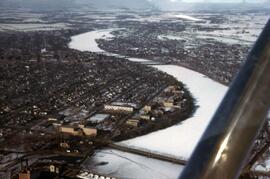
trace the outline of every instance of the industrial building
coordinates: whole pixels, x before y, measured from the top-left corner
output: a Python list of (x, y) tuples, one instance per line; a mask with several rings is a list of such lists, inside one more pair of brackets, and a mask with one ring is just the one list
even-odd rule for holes
[(138, 127), (140, 122), (138, 119), (130, 119), (126, 121), (126, 124), (134, 127)]
[(59, 129), (59, 131), (63, 133), (67, 133), (75, 136), (82, 136), (82, 135), (94, 137), (97, 135), (97, 129), (89, 127), (87, 127), (83, 125), (79, 125), (79, 127), (65, 126), (61, 126)]
[(149, 105), (146, 105), (146, 107), (145, 105), (143, 109), (145, 113), (147, 113), (151, 111), (152, 109), (153, 108)]
[(114, 103), (110, 104), (105, 104), (104, 106), (104, 110), (107, 111), (121, 113), (132, 113), (134, 110), (134, 106), (129, 105), (131, 104), (125, 103)]

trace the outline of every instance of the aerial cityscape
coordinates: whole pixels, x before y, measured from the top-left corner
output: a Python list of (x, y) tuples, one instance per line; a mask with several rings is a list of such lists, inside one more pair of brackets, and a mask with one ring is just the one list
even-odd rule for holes
[[(142, 0), (137, 2), (117, 0), (88, 1), (80, 0), (73, 1), (65, 0), (58, 1), (46, 0), (39, 2), (28, 0), (24, 2), (17, 0), (4, 0), (0, 5), (0, 160), (0, 179), (65, 178), (103, 179), (112, 178), (178, 178), (215, 111), (269, 18), (270, 6), (266, 1), (255, 5), (250, 2), (228, 3), (224, 6), (218, 3), (167, 2)], [(248, 170), (243, 172), (242, 178), (270, 178), (270, 123), (268, 119), (247, 161)]]

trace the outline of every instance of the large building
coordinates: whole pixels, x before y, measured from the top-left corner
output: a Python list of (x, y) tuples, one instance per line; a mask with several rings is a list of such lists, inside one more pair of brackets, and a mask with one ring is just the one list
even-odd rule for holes
[(74, 135), (79, 135), (79, 132), (77, 130), (76, 131), (74, 127), (70, 126), (62, 126), (59, 128), (60, 132), (64, 133), (68, 133)]
[(31, 175), (29, 170), (25, 170), (27, 171), (21, 171), (23, 172), (19, 173), (19, 179), (31, 179)]
[(70, 134), (76, 136), (81, 136), (83, 135), (91, 137), (95, 137), (97, 134), (97, 129), (89, 127), (85, 127), (84, 125), (80, 125), (79, 127), (67, 126), (62, 126), (59, 128), (60, 132)]
[(143, 109), (145, 113), (147, 113), (151, 112), (152, 108), (150, 105), (146, 105), (146, 107), (145, 105)]
[(97, 114), (93, 116), (86, 120), (92, 123), (100, 123), (110, 118), (110, 115), (108, 114)]
[(120, 113), (131, 113), (135, 110), (133, 109), (136, 108), (136, 105), (131, 103), (111, 103), (113, 104), (108, 104), (104, 105), (104, 110), (107, 111), (115, 112)]
[(140, 122), (138, 119), (130, 119), (126, 121), (126, 124), (134, 127), (138, 127)]
[(83, 127), (85, 128), (82, 128), (84, 135), (88, 136), (92, 136), (93, 137), (97, 136), (97, 129), (88, 127)]

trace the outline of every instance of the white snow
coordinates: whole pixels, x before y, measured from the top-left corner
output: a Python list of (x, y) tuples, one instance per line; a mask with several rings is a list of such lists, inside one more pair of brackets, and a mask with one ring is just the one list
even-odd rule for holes
[[(83, 164), (83, 167), (91, 171), (95, 171), (104, 174), (102, 175), (107, 175), (123, 179), (136, 179), (140, 178), (147, 179), (145, 178), (167, 179), (174, 179), (178, 177), (180, 172), (182, 171), (184, 167), (180, 165), (173, 164), (171, 163), (158, 160), (137, 155), (115, 150), (107, 149), (103, 149), (105, 150), (100, 150), (96, 152), (94, 156)], [(103, 163), (105, 165), (99, 165)]]
[(105, 51), (99, 48), (97, 43), (96, 40), (99, 39), (105, 39), (113, 37), (112, 33), (111, 35), (112, 29), (106, 29), (108, 30), (103, 30), (93, 31), (77, 35), (71, 37), (71, 41), (69, 44), (69, 48), (74, 49), (76, 49), (82, 51), (101, 52), (105, 52)]
[(254, 169), (255, 171), (264, 172), (270, 172), (270, 157), (268, 157), (268, 158), (264, 160), (261, 164), (257, 165), (256, 164)]
[(158, 38), (160, 40), (187, 40), (184, 38), (172, 35), (159, 35)]
[(43, 31), (56, 30), (65, 29), (69, 29), (69, 24), (65, 23), (54, 23), (50, 24), (34, 23), (28, 23), (26, 24), (22, 23), (18, 24), (14, 24), (10, 23), (11, 24), (4, 23), (0, 23), (0, 30), (3, 31), (13, 30), (18, 31)]
[(131, 61), (136, 62), (151, 62), (151, 60), (144, 59), (138, 58), (127, 58)]
[(220, 36), (206, 35), (197, 35), (197, 38), (204, 39), (210, 39), (218, 41), (223, 43), (232, 44), (246, 44), (248, 45), (253, 43), (250, 41), (245, 41), (240, 39), (236, 39), (232, 37), (224, 37)]
[(186, 15), (180, 14), (176, 15), (174, 15), (174, 17), (187, 20), (196, 21), (203, 21), (203, 19), (194, 18), (194, 17)]
[[(197, 101), (198, 108), (193, 117), (190, 118), (180, 124), (170, 127), (166, 129), (157, 131), (147, 135), (121, 142), (122, 145), (139, 148), (169, 155), (173, 155), (182, 158), (189, 158), (192, 152), (205, 129), (211, 119), (211, 118), (227, 89), (228, 88), (220, 84), (197, 72), (175, 65), (160, 65), (154, 66), (160, 70), (174, 76), (180, 81), (186, 84), (192, 94)], [(73, 36), (69, 47), (82, 51), (105, 52), (99, 48), (95, 40), (101, 38), (113, 37), (110, 33), (112, 29), (95, 31)], [(146, 59), (130, 58), (131, 61), (138, 61), (145, 62)]]

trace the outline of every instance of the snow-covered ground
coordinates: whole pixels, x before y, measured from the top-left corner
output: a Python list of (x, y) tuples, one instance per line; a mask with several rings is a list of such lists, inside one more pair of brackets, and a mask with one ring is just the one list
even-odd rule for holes
[(130, 61), (137, 62), (150, 62), (151, 60), (144, 59), (138, 58), (129, 58)]
[(228, 37), (230, 36), (226, 37), (219, 36), (209, 35), (197, 35), (196, 39), (197, 38), (202, 39), (209, 39), (217, 41), (228, 44), (236, 44), (249, 45), (253, 43), (255, 42), (253, 41), (249, 41), (238, 39), (232, 38), (234, 37)]
[(168, 40), (166, 39), (171, 40), (186, 40), (186, 39), (181, 37), (170, 35), (159, 35), (158, 38), (160, 40)]
[[(263, 14), (259, 14), (237, 15), (227, 15), (220, 23), (216, 22), (212, 22), (208, 19), (214, 19), (218, 17), (216, 14), (194, 14), (189, 16), (185, 15), (181, 15), (174, 13), (169, 13), (159, 17), (172, 19), (174, 17), (175, 19), (184, 20), (182, 21), (188, 20), (192, 27), (186, 29), (185, 31), (175, 32), (174, 33), (170, 32), (167, 34), (159, 35), (158, 38), (160, 40), (185, 40), (189, 43), (186, 44), (197, 44), (198, 42), (203, 43), (211, 41), (215, 42), (215, 41), (228, 44), (238, 44), (250, 46), (255, 42), (263, 28), (269, 18), (269, 15)], [(198, 26), (202, 27), (198, 31)], [(195, 17), (200, 17), (199, 19)]]
[(180, 173), (183, 169), (183, 166), (170, 163), (158, 160), (137, 155), (115, 150), (108, 149), (104, 149), (96, 152), (94, 156), (83, 164), (83, 168), (84, 168), (90, 171), (101, 173), (104, 175), (112, 176), (123, 179), (136, 179), (140, 178), (145, 179), (147, 178), (152, 179), (173, 179), (178, 177)]
[(57, 23), (47, 24), (37, 23), (33, 23), (23, 24), (25, 23), (17, 24), (12, 24), (0, 23), (0, 31), (8, 31), (12, 30), (19, 31), (26, 31), (24, 32), (31, 31), (43, 31), (56, 30), (65, 29), (69, 29), (68, 24), (64, 23)]
[(178, 15), (174, 15), (174, 17), (181, 19), (193, 21), (203, 21), (205, 20), (201, 19), (190, 16), (182, 14), (176, 14)]
[[(210, 23), (200, 23), (196, 24), (198, 25), (205, 28), (211, 28), (215, 27), (219, 29), (217, 29), (212, 31), (204, 30), (200, 30), (195, 32), (194, 34), (203, 37), (212, 38), (218, 41), (231, 44), (232, 43), (236, 43), (234, 40), (240, 41), (237, 43), (243, 44), (253, 44), (257, 39), (263, 28), (267, 22), (269, 18), (269, 15), (263, 14), (251, 14), (247, 15), (240, 15), (242, 16), (234, 15), (226, 15), (226, 21), (220, 24)], [(211, 17), (211, 15), (208, 16)], [(203, 17), (206, 18), (208, 17)]]

